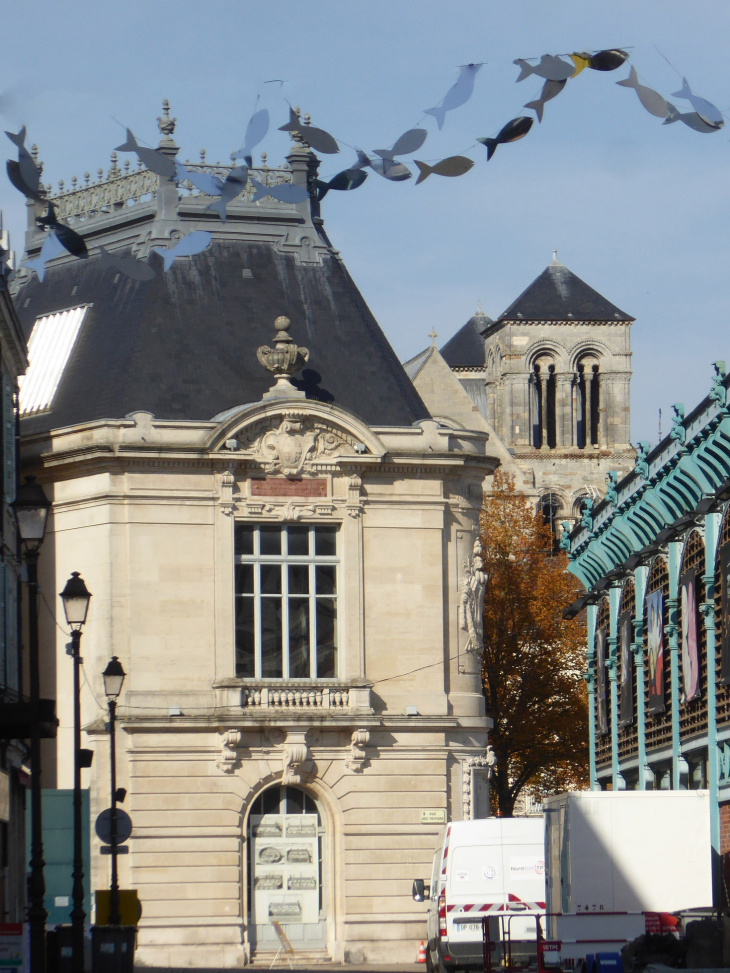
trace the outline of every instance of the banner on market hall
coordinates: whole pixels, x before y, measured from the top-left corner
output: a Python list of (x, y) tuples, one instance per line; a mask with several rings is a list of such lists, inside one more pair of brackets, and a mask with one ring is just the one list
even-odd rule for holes
[(620, 693), (619, 726), (626, 726), (632, 723), (634, 718), (634, 704), (633, 691), (634, 677), (633, 654), (631, 650), (633, 630), (631, 611), (626, 611), (619, 617), (620, 675)]
[(647, 712), (651, 714), (659, 714), (665, 711), (664, 656), (663, 621), (663, 597), (661, 591), (656, 591), (647, 596), (648, 654), (649, 684), (649, 698)]
[(720, 558), (722, 579), (721, 584), (722, 630), (721, 685), (730, 685), (730, 544), (725, 544), (720, 551)]
[(597, 707), (597, 735), (604, 735), (608, 733), (607, 685), (606, 672), (606, 650), (607, 638), (606, 627), (601, 627), (596, 634), (596, 685)]
[(700, 696), (700, 674), (698, 628), (696, 588), (696, 569), (690, 569), (682, 574), (680, 581), (682, 630), (682, 703), (688, 703)]

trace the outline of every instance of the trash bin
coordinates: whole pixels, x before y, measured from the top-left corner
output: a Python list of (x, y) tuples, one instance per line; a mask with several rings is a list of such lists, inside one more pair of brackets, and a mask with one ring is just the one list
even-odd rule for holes
[(92, 934), (92, 973), (133, 973), (136, 932), (136, 926), (104, 926), (94, 925), (91, 930)]
[(71, 924), (58, 925), (52, 930), (47, 930), (46, 939), (47, 973), (72, 973), (73, 965), (73, 933)]

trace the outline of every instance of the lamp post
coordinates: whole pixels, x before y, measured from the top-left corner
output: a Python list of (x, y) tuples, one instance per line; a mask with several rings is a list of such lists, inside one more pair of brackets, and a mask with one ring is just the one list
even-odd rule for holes
[(38, 591), (38, 559), (46, 528), (48, 514), (51, 504), (34, 476), (29, 475), (18, 489), (13, 505), (27, 569), (28, 599), (30, 698), (31, 712), (31, 847), (28, 918), (30, 927), (30, 943), (31, 965), (33, 973), (46, 973), (46, 958), (45, 924), (48, 915), (44, 905), (45, 892), (42, 821), (40, 726), (39, 721), (40, 673), (37, 597)]
[(86, 915), (84, 908), (82, 805), (81, 784), (81, 720), (80, 697), (80, 667), (82, 660), (80, 654), (81, 630), (86, 620), (91, 596), (78, 572), (73, 572), (60, 595), (63, 603), (66, 620), (71, 630), (73, 665), (74, 733), (74, 779), (73, 798), (74, 842), (72, 895), (73, 899), (72, 918), (73, 973), (84, 973), (84, 927)]
[(117, 838), (118, 834), (115, 735), (116, 706), (126, 674), (118, 658), (113, 656), (103, 673), (104, 687), (109, 707), (111, 802), (110, 835), (111, 871), (109, 925), (114, 926), (120, 925), (118, 872), (117, 863)]

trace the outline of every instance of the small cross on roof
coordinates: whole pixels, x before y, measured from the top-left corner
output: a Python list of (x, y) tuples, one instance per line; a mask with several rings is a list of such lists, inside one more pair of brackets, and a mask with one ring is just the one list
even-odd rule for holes
[(431, 346), (435, 346), (435, 342), (437, 337), (438, 337), (438, 333), (436, 333), (434, 328), (433, 327), (431, 331), (428, 335), (428, 336), (431, 340)]

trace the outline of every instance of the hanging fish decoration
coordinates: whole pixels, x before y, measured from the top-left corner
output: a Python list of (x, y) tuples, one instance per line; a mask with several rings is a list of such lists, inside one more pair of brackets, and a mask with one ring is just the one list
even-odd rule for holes
[(7, 160), (6, 165), (6, 169), (8, 177), (12, 185), (27, 198), (40, 202), (45, 202), (45, 198), (41, 194), (40, 190), (34, 191), (27, 185), (22, 177), (19, 162), (12, 160)]
[(243, 146), (235, 152), (233, 157), (236, 159), (243, 158), (246, 164), (251, 169), (253, 165), (252, 156), (252, 150), (261, 143), (268, 132), (270, 122), (268, 110), (264, 108), (254, 113), (247, 126)]
[(432, 174), (448, 177), (456, 177), (464, 174), (470, 170), (474, 164), (473, 160), (463, 156), (453, 156), (444, 159), (432, 166), (426, 164), (417, 160), (414, 161), (419, 170), (419, 176), (416, 182), (416, 186)]
[(707, 122), (704, 117), (697, 112), (693, 112), (681, 113), (672, 103), (668, 103), (669, 113), (663, 124), (666, 125), (681, 121), (690, 128), (701, 133), (710, 133), (719, 131), (723, 125), (712, 125)]
[(5, 134), (18, 149), (18, 165), (22, 179), (25, 184), (32, 192), (37, 193), (40, 185), (40, 172), (30, 153), (25, 147), (26, 129), (24, 125), (17, 134), (15, 134), (5, 130)]
[(184, 256), (194, 256), (206, 250), (210, 245), (212, 238), (211, 232), (196, 230), (182, 237), (173, 248), (151, 248), (154, 252), (162, 256), (164, 264), (164, 272), (167, 273), (175, 259)]
[(106, 248), (99, 245), (99, 262), (101, 266), (113, 269), (133, 280), (140, 281), (147, 281), (153, 279), (157, 276), (155, 272), (147, 262), (132, 257), (110, 253)]
[(475, 77), (482, 65), (471, 63), (460, 67), (459, 78), (448, 91), (438, 106), (425, 110), (425, 113), (435, 117), (439, 130), (443, 128), (446, 113), (465, 104), (470, 98), (473, 92)]
[(528, 116), (520, 116), (508, 122), (500, 131), (496, 137), (492, 138), (478, 138), (477, 141), (483, 144), (487, 147), (487, 160), (490, 160), (499, 144), (504, 144), (516, 141), (524, 137), (530, 130), (533, 124), (534, 119)]
[(415, 128), (407, 131), (398, 138), (391, 149), (374, 149), (374, 153), (384, 159), (394, 161), (396, 156), (403, 155), (409, 155), (420, 149), (426, 140), (428, 134), (427, 130)]
[(412, 177), (412, 173), (405, 164), (397, 161), (386, 159), (381, 157), (375, 158), (369, 156), (361, 150), (356, 149), (358, 160), (351, 168), (361, 169), (365, 167), (369, 167), (375, 172), (388, 180), (397, 182), (406, 180)]
[(288, 123), (279, 127), (280, 131), (296, 132), (313, 150), (328, 154), (335, 154), (339, 152), (339, 147), (336, 141), (329, 133), (322, 129), (310, 125), (302, 124), (297, 114), (290, 107), (290, 118)]
[(361, 168), (355, 167), (340, 172), (327, 182), (320, 180), (316, 180), (317, 194), (318, 200), (322, 200), (329, 190), (348, 191), (353, 190), (362, 185), (367, 178), (368, 174)]
[(631, 65), (629, 77), (616, 83), (619, 86), (624, 86), (635, 90), (641, 104), (649, 113), (657, 117), (666, 118), (669, 114), (669, 105), (662, 95), (653, 89), (640, 84), (638, 80), (638, 76), (635, 68)]
[(724, 117), (717, 107), (705, 99), (694, 94), (688, 83), (686, 78), (683, 77), (681, 90), (672, 94), (673, 97), (681, 98), (690, 102), (696, 113), (700, 115), (709, 125), (719, 127), (724, 126)]
[(606, 49), (591, 54), (586, 52), (580, 53), (574, 53), (569, 55), (575, 66), (575, 70), (572, 77), (576, 77), (584, 68), (590, 68), (597, 71), (606, 72), (616, 70), (628, 59), (628, 52), (618, 49)]
[(45, 264), (56, 257), (67, 251), (53, 231), (50, 231), (46, 237), (41, 248), (40, 255), (36, 258), (24, 261), (21, 265), (35, 271), (40, 282), (43, 282), (45, 274)]
[(547, 80), (557, 81), (566, 80), (572, 76), (575, 70), (575, 66), (566, 62), (559, 57), (545, 54), (540, 59), (539, 64), (533, 65), (524, 59), (517, 58), (512, 62), (520, 67), (520, 73), (516, 81), (519, 82), (534, 74)]
[(175, 164), (177, 182), (188, 181), (201, 192), (207, 195), (214, 196), (221, 195), (223, 186), (223, 180), (213, 174), (205, 172), (201, 172), (191, 169), (176, 161)]
[(139, 145), (130, 129), (126, 128), (126, 141), (121, 145), (116, 147), (116, 151), (129, 152), (134, 152), (146, 168), (164, 178), (174, 179), (176, 172), (175, 163), (173, 159), (157, 150)]
[(227, 204), (240, 195), (247, 186), (249, 169), (244, 165), (231, 169), (228, 173), (225, 180), (221, 183), (220, 194), (220, 199), (209, 204), (205, 209), (217, 212), (221, 218), (222, 222), (226, 222), (226, 208)]
[(267, 196), (267, 195), (284, 203), (297, 204), (305, 201), (308, 197), (308, 191), (303, 187), (292, 184), (280, 184), (273, 186), (265, 186), (256, 179), (251, 178), (251, 183), (257, 189), (252, 198), (252, 202), (257, 202)]
[(88, 258), (88, 251), (84, 239), (77, 233), (69, 227), (58, 222), (53, 202), (47, 201), (48, 210), (44, 217), (36, 217), (36, 223), (40, 226), (47, 227), (53, 230), (58, 239), (67, 251), (73, 255), (82, 259)]
[(539, 122), (542, 122), (544, 106), (546, 102), (556, 97), (565, 87), (567, 80), (556, 81), (546, 80), (543, 85), (541, 93), (538, 99), (526, 103), (524, 107), (529, 108), (535, 111)]

